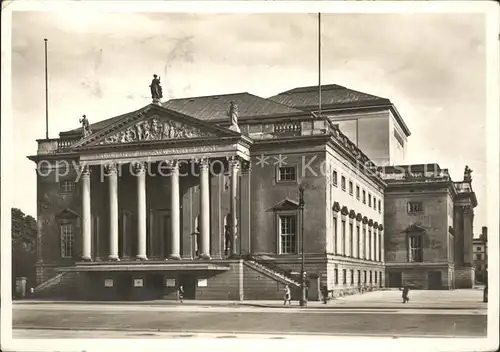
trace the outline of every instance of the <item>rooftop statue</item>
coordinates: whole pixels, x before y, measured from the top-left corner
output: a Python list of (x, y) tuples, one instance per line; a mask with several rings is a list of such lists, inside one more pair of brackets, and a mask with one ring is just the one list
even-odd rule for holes
[(464, 173), (464, 181), (472, 181), (471, 174), (474, 171), (471, 169), (466, 165)]
[(79, 119), (79, 121), (82, 125), (83, 132), (83, 136), (84, 138), (91, 134), (92, 132), (90, 128), (90, 125), (88, 120), (86, 117), (86, 115), (83, 115), (81, 119)]
[(238, 125), (238, 116), (239, 112), (238, 109), (238, 105), (233, 101), (231, 101), (228, 113), (229, 118), (230, 116), (231, 124), (229, 128), (230, 129), (237, 132), (240, 132), (240, 129)]
[(153, 101), (154, 102), (159, 102), (160, 99), (163, 98), (162, 92), (162, 88), (160, 84), (160, 77), (158, 77), (155, 73), (153, 76), (153, 79), (150, 86), (151, 93)]

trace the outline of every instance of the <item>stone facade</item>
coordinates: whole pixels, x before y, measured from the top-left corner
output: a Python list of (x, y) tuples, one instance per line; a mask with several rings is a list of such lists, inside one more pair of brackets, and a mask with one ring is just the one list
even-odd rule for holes
[[(253, 96), (236, 96), (243, 100), (240, 112), (247, 114), (236, 128), (228, 129), (229, 119), (211, 120), (211, 115), (220, 113), (220, 105), (190, 112), (188, 102), (156, 103), (90, 127), (91, 133), (74, 130), (61, 133), (59, 139), (39, 140), (38, 154), (28, 158), (37, 163), (38, 239), (37, 279), (41, 288), (60, 286), (62, 294), (83, 299), (176, 299), (179, 286), (183, 286), (186, 299), (282, 299), (285, 284), (290, 286), (293, 297), (300, 297), (300, 272), (305, 270), (309, 299), (320, 299), (326, 290), (330, 297), (385, 287), (395, 272), (402, 271), (401, 282), (425, 288), (451, 288), (455, 283), (469, 280), (467, 247), (472, 221), (469, 210), (473, 206), (470, 183), (458, 184), (438, 179), (422, 184), (396, 182), (379, 170), (359, 146), (365, 146), (380, 164), (404, 158), (404, 146), (409, 132), (394, 107), (386, 101), (383, 116), (372, 116), (365, 110), (351, 112), (361, 129), (350, 130), (349, 119), (332, 110), (324, 120), (308, 112)], [(423, 261), (418, 263), (407, 261), (407, 235), (409, 230), (423, 233)], [(406, 203), (415, 199), (422, 200), (426, 206), (422, 214), (405, 214)], [(200, 104), (219, 104), (229, 97), (201, 97)], [(393, 130), (403, 135), (400, 147), (395, 146)], [(464, 268), (459, 278), (455, 276), (456, 267)], [(369, 126), (381, 126), (368, 135)], [(300, 199), (299, 185), (305, 189)], [(439, 284), (431, 286), (428, 277)]]
[[(472, 229), (471, 209), (477, 206), (473, 192), (462, 193), (460, 187), (450, 179), (447, 170), (443, 170), (436, 164), (423, 165), (397, 166), (384, 169), (385, 179), (388, 183), (385, 193), (386, 259), (386, 269), (389, 286), (396, 287), (407, 285), (424, 289), (451, 289), (457, 287), (471, 287), (473, 282), (473, 272), (468, 264), (470, 260), (468, 254), (471, 249)], [(470, 180), (463, 180), (470, 188)]]

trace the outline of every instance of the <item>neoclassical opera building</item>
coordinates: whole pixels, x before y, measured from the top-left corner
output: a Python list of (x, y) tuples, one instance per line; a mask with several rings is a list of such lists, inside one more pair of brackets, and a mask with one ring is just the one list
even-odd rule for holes
[[(134, 111), (91, 124), (92, 116), (80, 119), (82, 127), (60, 133), (57, 139), (39, 139), (37, 154), (29, 157), (37, 166), (38, 238), (37, 286), (34, 294), (87, 300), (175, 299), (179, 286), (183, 286), (185, 299), (282, 299), (284, 285), (290, 285), (294, 299), (298, 299), (302, 258), (307, 277), (308, 299), (318, 299), (325, 290), (332, 296), (388, 286), (412, 285), (424, 289), (470, 287), (475, 279), (471, 253), (473, 209), (477, 204), (468, 167), (461, 182), (453, 182), (446, 171), (436, 164), (404, 165), (406, 146), (410, 131), (391, 101), (336, 85), (322, 86), (322, 113), (318, 114), (318, 87), (296, 88), (268, 98), (243, 93), (176, 99), (163, 102), (159, 81), (155, 77), (151, 86), (153, 103)], [(303, 187), (303, 203), (300, 198), (299, 187)]]

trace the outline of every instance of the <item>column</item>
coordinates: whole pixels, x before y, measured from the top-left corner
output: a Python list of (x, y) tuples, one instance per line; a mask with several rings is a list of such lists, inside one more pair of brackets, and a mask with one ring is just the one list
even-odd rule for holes
[(235, 256), (239, 253), (238, 249), (237, 232), (238, 231), (237, 224), (237, 201), (238, 179), (238, 172), (240, 167), (238, 158), (231, 157), (229, 161), (230, 172), (231, 178), (230, 193), (230, 212), (231, 216), (232, 236), (232, 255)]
[(118, 220), (119, 222), (118, 213), (118, 183), (116, 164), (109, 164), (106, 168), (108, 178), (109, 190), (109, 233), (109, 260), (119, 260), (118, 255)]
[(81, 173), (82, 197), (82, 260), (91, 261), (91, 240), (92, 242), (91, 233), (91, 211), (90, 188), (90, 167), (87, 165), (81, 165), (80, 169)]
[(473, 209), (469, 206), (465, 206), (463, 212), (463, 236), (464, 242), (463, 240), (464, 262), (465, 266), (472, 266), (473, 262), (472, 257), (472, 251), (473, 247), (472, 243), (473, 235)]
[(137, 217), (138, 221), (137, 236), (137, 253), (136, 258), (142, 260), (147, 260), (146, 249), (146, 218), (147, 214), (146, 203), (146, 175), (145, 166), (144, 162), (139, 162), (134, 165), (135, 170), (135, 174), (137, 178)]
[(210, 177), (210, 207), (211, 217), (210, 224), (211, 228), (210, 249), (211, 258), (221, 259), (224, 237), (224, 231), (222, 223), (222, 210), (221, 210), (223, 183), (224, 179), (222, 162), (220, 162), (222, 168), (214, 172), (215, 174)]
[(250, 215), (251, 207), (251, 164), (249, 160), (241, 165), (241, 173), (240, 194), (240, 198), (241, 210), (239, 226), (240, 232), (241, 254), (250, 253), (251, 251), (251, 221)]
[(209, 247), (210, 243), (210, 207), (209, 184), (209, 159), (203, 159), (199, 162), (200, 172), (200, 208), (200, 230), (201, 236), (199, 252), (202, 259), (210, 259)]
[(179, 179), (179, 167), (177, 161), (172, 161), (170, 164), (170, 175), (171, 197), (170, 201), (171, 209), (171, 216), (170, 223), (171, 221), (170, 246), (171, 250), (168, 257), (170, 259), (180, 259), (180, 202)]

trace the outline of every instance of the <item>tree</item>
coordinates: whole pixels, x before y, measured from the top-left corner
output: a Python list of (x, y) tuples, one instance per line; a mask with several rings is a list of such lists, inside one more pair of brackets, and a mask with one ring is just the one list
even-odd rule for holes
[(15, 293), (15, 281), (16, 277), (27, 277), (28, 286), (34, 286), (36, 281), (36, 268), (35, 270), (36, 256), (37, 224), (35, 219), (29, 215), (25, 215), (20, 209), (12, 208), (11, 210), (12, 226), (12, 276), (13, 282), (12, 289)]

